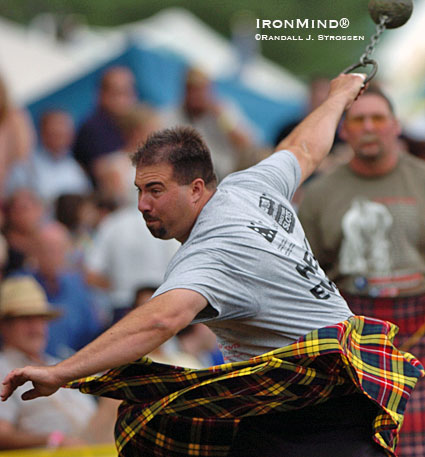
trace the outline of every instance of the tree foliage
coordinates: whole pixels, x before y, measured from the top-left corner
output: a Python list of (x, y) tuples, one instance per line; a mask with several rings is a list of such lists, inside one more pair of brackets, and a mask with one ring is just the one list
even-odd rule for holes
[[(231, 38), (233, 24), (242, 11), (251, 13), (251, 24), (254, 28), (253, 33), (262, 31), (255, 29), (256, 19), (336, 19), (347, 18), (350, 22), (349, 28), (320, 31), (316, 30), (268, 30), (267, 34), (302, 36), (305, 40), (267, 41), (258, 42), (263, 54), (301, 77), (306, 78), (314, 74), (334, 75), (359, 59), (375, 30), (375, 26), (370, 17), (367, 8), (368, 0), (231, 0), (150, 0), (12, 0), (0, 0), (0, 15), (22, 23), (29, 23), (38, 13), (51, 12), (59, 15), (74, 14), (80, 15), (89, 25), (114, 26), (147, 18), (163, 9), (176, 6), (186, 8), (223, 35)], [(306, 35), (310, 33), (314, 35), (320, 32), (324, 34), (355, 35), (365, 36), (363, 41), (305, 41)]]

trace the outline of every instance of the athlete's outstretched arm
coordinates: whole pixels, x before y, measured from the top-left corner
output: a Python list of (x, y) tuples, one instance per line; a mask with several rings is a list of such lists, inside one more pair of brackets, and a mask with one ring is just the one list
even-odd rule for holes
[(328, 97), (322, 104), (313, 111), (285, 138), (276, 147), (276, 151), (285, 149), (290, 150), (297, 158), (300, 164), (302, 172), (301, 182), (311, 175), (328, 153), (332, 146), (336, 130), (339, 122), (344, 111), (349, 108), (360, 92), (366, 75), (353, 73), (351, 74), (342, 74), (332, 80)]
[(206, 298), (196, 292), (185, 289), (175, 289), (154, 298), (142, 306), (135, 309), (91, 343), (71, 357), (53, 366), (29, 366), (11, 371), (3, 382), (1, 398), (4, 402), (17, 387), (28, 381), (32, 381), (34, 387), (23, 394), (22, 398), (26, 400), (50, 395), (58, 390), (61, 386), (70, 381), (95, 374), (134, 361), (147, 354), (173, 336), (180, 330), (190, 324), (193, 319), (207, 304)]

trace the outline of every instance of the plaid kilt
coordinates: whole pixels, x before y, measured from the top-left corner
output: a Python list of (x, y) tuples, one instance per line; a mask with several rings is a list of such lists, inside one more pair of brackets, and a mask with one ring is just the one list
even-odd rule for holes
[(123, 400), (119, 410), (116, 428), (116, 443), (119, 456), (190, 456), (223, 457), (228, 454), (240, 422), (245, 417), (292, 410), (323, 402), (330, 398), (361, 392), (381, 407), (373, 423), (373, 439), (394, 457), (406, 403), (419, 377), (425, 375), (423, 366), (410, 353), (401, 353), (391, 343), (398, 329), (391, 323), (375, 319), (355, 316), (344, 322), (313, 331), (290, 345), (246, 361), (221, 365), (201, 370), (194, 370), (154, 363), (148, 357), (112, 370), (98, 377), (91, 377), (70, 383), (66, 387), (77, 388), (84, 392)]
[[(391, 321), (399, 327), (399, 331), (393, 343), (398, 347), (407, 341), (425, 321), (425, 295), (408, 297), (382, 298), (376, 298), (345, 295), (346, 300), (354, 313)], [(425, 457), (425, 379), (420, 379), (408, 403), (404, 417), (404, 423), (400, 433), (400, 439), (397, 451), (400, 457)], [(409, 349), (421, 363), (425, 366), (425, 338), (422, 338)]]

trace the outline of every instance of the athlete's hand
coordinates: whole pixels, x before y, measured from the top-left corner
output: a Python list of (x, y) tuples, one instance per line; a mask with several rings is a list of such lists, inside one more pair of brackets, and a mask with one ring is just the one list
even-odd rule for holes
[(28, 381), (32, 381), (33, 388), (22, 394), (22, 400), (28, 400), (44, 396), (48, 396), (54, 393), (63, 385), (63, 381), (58, 377), (54, 366), (49, 367), (45, 366), (41, 367), (31, 366), (26, 367), (13, 370), (7, 375), (2, 384), (1, 397), (1, 401), (6, 401), (12, 394), (16, 388), (24, 384)]
[(367, 86), (368, 85), (364, 86), (364, 82), (366, 78), (366, 74), (362, 73), (351, 73), (347, 74), (341, 74), (337, 77), (332, 80), (331, 83), (330, 90), (328, 98), (337, 97), (344, 97), (345, 105), (345, 110), (349, 109), (353, 102), (363, 93)]

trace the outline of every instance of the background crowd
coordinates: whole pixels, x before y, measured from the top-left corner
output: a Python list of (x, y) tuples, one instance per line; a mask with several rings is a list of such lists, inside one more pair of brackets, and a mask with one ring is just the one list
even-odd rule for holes
[[(41, 116), (39, 125), (34, 125), (25, 110), (14, 105), (4, 82), (0, 79), (0, 239), (1, 292), (0, 297), (0, 376), (22, 363), (50, 363), (68, 356), (88, 343), (134, 307), (143, 305), (161, 283), (167, 264), (180, 245), (177, 241), (158, 241), (149, 233), (137, 208), (137, 196), (130, 156), (152, 131), (181, 124), (191, 125), (200, 131), (210, 148), (219, 181), (230, 173), (254, 164), (272, 152), (273, 145), (262, 142), (255, 127), (234, 102), (218, 98), (208, 75), (198, 68), (188, 68), (184, 84), (184, 97), (178, 105), (161, 112), (137, 98), (134, 75), (128, 67), (116, 66), (107, 69), (99, 80), (96, 109), (79, 125), (75, 125), (71, 114), (58, 107), (52, 107)], [(354, 312), (391, 320), (401, 327), (400, 342), (425, 363), (425, 344), (421, 340), (425, 318), (425, 164), (425, 143), (406, 137), (390, 104), (379, 92), (365, 96), (360, 113), (344, 121), (330, 154), (317, 173), (296, 194), (294, 202), (319, 261), (347, 298)], [(25, 403), (15, 394), (14, 399), (0, 408), (0, 449), (45, 446), (59, 446), (113, 441), (112, 429), (117, 405), (113, 402), (97, 403), (91, 399), (56, 398)], [(222, 360), (213, 334), (204, 325), (198, 324), (187, 328), (150, 356), (160, 362), (197, 368), (219, 364)], [(425, 455), (425, 389), (421, 380), (406, 419), (406, 434), (401, 438), (400, 453), (403, 457)], [(363, 168), (355, 169), (362, 159), (362, 150), (374, 141), (390, 152), (397, 165), (370, 174), (367, 159)], [(326, 98), (330, 80), (321, 77), (312, 79), (308, 112)], [(275, 143), (295, 126), (283, 124)], [(77, 415), (65, 406), (79, 401)], [(399, 162), (409, 164), (402, 170), (396, 167)], [(383, 182), (388, 174), (395, 181)]]

